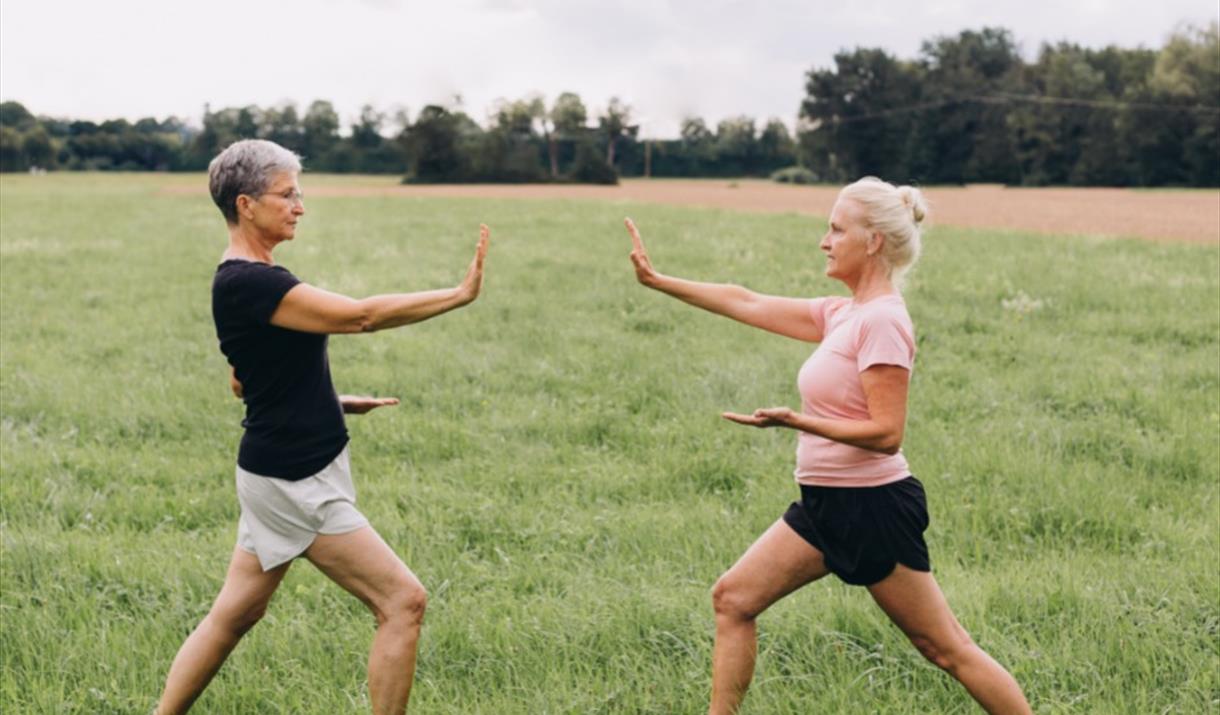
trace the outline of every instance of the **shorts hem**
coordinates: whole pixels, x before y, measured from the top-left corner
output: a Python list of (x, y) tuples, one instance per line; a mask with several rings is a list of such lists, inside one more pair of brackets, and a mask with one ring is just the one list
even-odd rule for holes
[(931, 572), (931, 562), (923, 532), (929, 524), (922, 485), (911, 476), (888, 485), (851, 489), (843, 489), (801, 485), (801, 500), (791, 503), (781, 519), (799, 536), (822, 554), (826, 569), (846, 585), (871, 587), (892, 575), (898, 564), (919, 572)]
[(354, 532), (366, 527), (371, 526), (370, 522), (366, 518), (362, 522), (351, 526), (346, 525), (338, 527), (334, 530), (330, 531), (319, 530), (315, 535), (315, 537), (318, 535), (341, 535)]
[(312, 544), (313, 538), (298, 549), (294, 549), (290, 556), (275, 556), (265, 560), (257, 551), (239, 542), (237, 546), (246, 552), (254, 556), (259, 561), (260, 567), (264, 573), (268, 572), (275, 569), (304, 555), (304, 554)]

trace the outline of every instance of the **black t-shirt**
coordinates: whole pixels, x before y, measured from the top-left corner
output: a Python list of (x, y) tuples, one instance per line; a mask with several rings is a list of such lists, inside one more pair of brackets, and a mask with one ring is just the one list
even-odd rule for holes
[(283, 267), (243, 260), (226, 260), (218, 266), (212, 287), (213, 315), (221, 349), (242, 385), (246, 414), (242, 424), (245, 429), (238, 455), (238, 466), (257, 475), (293, 480), (306, 478), (322, 470), (341, 452), (348, 439), (341, 406), (331, 380), (326, 349), (328, 336), (285, 329), (270, 324), (270, 319), (284, 295), (300, 281)]

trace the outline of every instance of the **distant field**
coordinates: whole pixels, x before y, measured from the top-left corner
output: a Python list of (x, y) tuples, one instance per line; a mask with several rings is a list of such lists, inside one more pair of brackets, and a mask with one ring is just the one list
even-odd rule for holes
[[(358, 503), (431, 591), (412, 712), (460, 714), (697, 713), (706, 708), (713, 627), (708, 588), (796, 494), (791, 475), (795, 435), (733, 426), (717, 418), (721, 410), (796, 403), (795, 373), (811, 348), (687, 308), (635, 285), (620, 219), (634, 216), (660, 270), (795, 296), (843, 292), (822, 275), (818, 222), (797, 213), (762, 214), (624, 201), (399, 196), (390, 179), (305, 177), (308, 214), (295, 241), (276, 258), (311, 283), (355, 295), (446, 286), (460, 278), (483, 220), (494, 229), (485, 295), (467, 310), (394, 332), (332, 339), (330, 363), (340, 390), (399, 396), (401, 406), (349, 420)], [(904, 452), (929, 491), (933, 568), (959, 617), (979, 642), (1018, 677), (1039, 713), (1220, 713), (1220, 246), (1092, 238), (1070, 241), (1029, 231), (942, 228), (932, 234), (906, 294), (920, 341)], [(60, 175), (0, 178), (0, 713), (140, 713), (150, 711), (173, 653), (213, 600), (234, 540), (237, 508), (231, 480), (242, 406), (230, 396), (209, 313), (210, 276), (225, 242), (222, 219), (200, 190), (202, 177)], [(921, 658), (860, 590), (824, 579), (762, 616), (759, 668), (746, 713), (976, 713), (966, 693)], [(295, 565), (263, 621), (244, 641), (196, 708), (201, 713), (345, 714), (367, 708), (363, 668), (373, 624), (365, 609), (306, 564)]]
[[(932, 224), (945, 226), (1028, 231), (1046, 234), (1144, 238), (1215, 245), (1220, 243), (1220, 189), (1007, 188), (996, 185), (974, 185), (965, 187), (930, 187), (925, 190), (932, 207)], [(322, 175), (310, 177), (313, 196), (373, 196), (526, 199), (557, 199), (628, 201), (773, 213), (791, 212), (826, 217), (838, 193), (838, 186), (794, 186), (759, 180), (697, 179), (627, 179), (617, 186), (529, 185), (401, 185), (396, 177)], [(195, 193), (206, 191), (202, 181), (179, 182), (167, 191)]]

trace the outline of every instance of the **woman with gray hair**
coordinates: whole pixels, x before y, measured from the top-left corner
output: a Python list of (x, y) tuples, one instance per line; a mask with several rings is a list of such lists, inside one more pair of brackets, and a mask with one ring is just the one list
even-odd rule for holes
[(297, 155), (267, 140), (243, 140), (227, 148), (209, 164), (209, 191), (228, 224), (229, 243), (213, 279), (212, 308), (221, 350), (232, 367), (231, 387), (246, 405), (245, 429), (237, 456), (236, 483), (241, 512), (236, 543), (223, 586), (208, 614), (183, 644), (173, 662), (156, 712), (161, 715), (187, 712), (243, 635), (259, 621), (293, 559), (302, 556), (371, 609), (378, 623), (367, 665), (371, 705), (375, 714), (405, 713), (413, 678), (417, 644), (426, 602), (425, 588), (356, 509), (343, 414), (363, 414), (378, 407), (397, 404), (397, 399), (337, 395), (331, 382), (327, 354), (327, 335), (376, 331), (411, 324), (468, 304), (479, 296), (490, 231), (483, 225), (474, 257), (461, 283), (454, 288), (411, 293), (385, 294), (358, 300), (307, 285), (272, 260), (272, 249), (295, 236), (297, 224), (305, 212), (298, 180), (301, 166)]
[(756, 618), (774, 602), (831, 572), (847, 584), (865, 586), (877, 603), (928, 659), (954, 676), (989, 713), (1022, 714), (1031, 711), (1014, 677), (975, 644), (954, 617), (933, 575), (923, 533), (929, 521), (923, 485), (912, 475), (900, 448), (904, 435), (908, 389), (915, 351), (914, 329), (899, 290), (904, 273), (917, 261), (926, 206), (918, 188), (897, 187), (869, 176), (842, 189), (830, 215), (829, 228), (819, 246), (827, 255), (826, 275), (846, 284), (852, 297), (792, 298), (763, 295), (734, 285), (693, 282), (661, 274), (653, 268), (634, 223), (626, 221), (633, 243), (632, 259), (639, 282), (695, 306), (777, 334), (820, 345), (802, 367), (796, 380), (803, 408), (772, 407), (745, 414), (723, 413), (729, 421), (760, 428), (785, 427), (799, 432), (795, 476), (801, 495), (715, 584), (712, 595), (716, 621), (710, 714), (725, 715), (737, 712), (752, 678), (756, 654)]

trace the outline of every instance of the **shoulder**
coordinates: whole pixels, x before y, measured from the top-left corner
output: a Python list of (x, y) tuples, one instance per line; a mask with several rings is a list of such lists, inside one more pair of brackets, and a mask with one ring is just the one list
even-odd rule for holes
[(289, 270), (281, 266), (252, 261), (230, 259), (223, 262), (217, 266), (214, 281), (214, 287), (236, 287), (267, 283), (277, 283), (288, 281), (295, 283), (300, 281)]
[(850, 304), (850, 298), (839, 296), (827, 296), (823, 297), (813, 298), (809, 300), (809, 308), (811, 313), (816, 317), (823, 317), (828, 319)]
[(882, 297), (859, 306), (856, 312), (858, 329), (863, 333), (879, 331), (896, 331), (912, 337), (914, 333), (914, 327), (905, 303), (900, 295)]
[(290, 271), (283, 266), (270, 264), (256, 261), (240, 259), (228, 259), (218, 265), (216, 271), (217, 276), (231, 276), (292, 275)]

